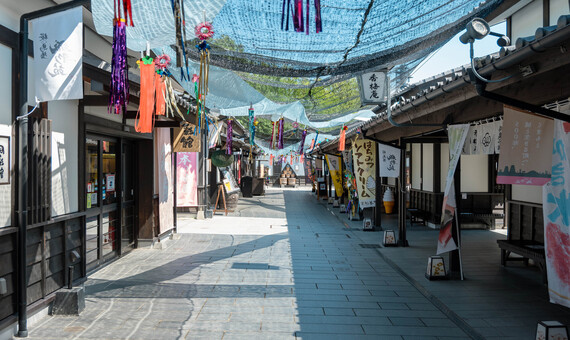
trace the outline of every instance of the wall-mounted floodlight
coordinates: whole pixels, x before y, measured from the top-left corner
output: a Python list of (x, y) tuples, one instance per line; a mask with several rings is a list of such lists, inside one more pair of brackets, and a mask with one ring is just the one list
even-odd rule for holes
[(501, 48), (510, 44), (510, 40), (507, 36), (497, 33), (491, 31), (489, 26), (487, 22), (483, 19), (479, 18), (475, 18), (466, 25), (466, 32), (461, 35), (459, 39), (464, 44), (469, 43), (470, 47), (470, 52), (471, 68), (475, 76), (482, 81), (487, 82), (500, 82), (510, 78), (511, 76), (506, 77), (498, 80), (490, 80), (485, 78), (478, 74), (474, 64), (474, 41), (482, 39), (488, 35), (491, 35), (499, 37), (497, 43)]
[(482, 39), (487, 36), (491, 32), (488, 23), (484, 20), (480, 18), (475, 18), (469, 22), (466, 26), (466, 32), (460, 36), (460, 41), (464, 44), (478, 40)]

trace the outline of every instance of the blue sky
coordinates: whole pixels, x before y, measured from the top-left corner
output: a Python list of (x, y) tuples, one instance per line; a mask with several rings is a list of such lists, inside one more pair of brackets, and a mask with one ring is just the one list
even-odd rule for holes
[[(440, 49), (428, 57), (424, 63), (420, 64), (413, 73), (410, 82), (415, 83), (429, 77), (466, 64), (470, 63), (469, 56), (469, 45), (462, 44), (459, 40), (459, 36), (465, 31), (463, 30)], [(476, 57), (478, 57), (497, 52), (501, 49), (496, 43), (498, 37), (488, 36), (481, 40), (477, 40), (474, 45), (474, 52)], [(492, 27), (491, 30), (497, 33), (505, 34), (507, 25), (503, 22)]]

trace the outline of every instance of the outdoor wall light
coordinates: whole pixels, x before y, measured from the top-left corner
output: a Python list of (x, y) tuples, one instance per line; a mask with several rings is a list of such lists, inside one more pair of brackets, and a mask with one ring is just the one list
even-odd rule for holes
[(497, 80), (490, 80), (483, 77), (476, 70), (474, 63), (474, 41), (482, 39), (488, 35), (499, 37), (497, 43), (501, 48), (510, 44), (510, 40), (507, 36), (497, 33), (491, 31), (487, 22), (480, 18), (475, 18), (466, 25), (466, 32), (461, 35), (459, 39), (464, 44), (470, 43), (470, 52), (471, 68), (475, 76), (480, 80), (487, 83), (492, 83), (501, 82), (512, 77), (511, 75)]

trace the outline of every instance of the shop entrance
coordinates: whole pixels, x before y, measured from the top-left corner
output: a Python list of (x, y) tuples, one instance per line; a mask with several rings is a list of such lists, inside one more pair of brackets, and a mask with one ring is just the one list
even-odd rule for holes
[(133, 179), (133, 147), (131, 142), (109, 137), (89, 135), (86, 138), (86, 191), (85, 195), (86, 205), (86, 262), (88, 271), (134, 247), (134, 217), (135, 205)]

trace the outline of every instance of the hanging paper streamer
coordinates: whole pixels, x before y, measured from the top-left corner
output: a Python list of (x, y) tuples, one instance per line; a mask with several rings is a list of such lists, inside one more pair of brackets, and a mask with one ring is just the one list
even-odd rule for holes
[(303, 130), (298, 153), (302, 155), (304, 150), (304, 146), (305, 140), (307, 133), (307, 129)]
[[(305, 16), (303, 12), (303, 0), (283, 0), (281, 22), (281, 29), (288, 31), (289, 29), (289, 23), (290, 11), (293, 15), (293, 27), (296, 32), (305, 32), (308, 36), (310, 29), (309, 23), (310, 19), (310, 0), (306, 0)], [(319, 0), (314, 0), (315, 18), (315, 23), (316, 33), (322, 32), (321, 5)], [(291, 6), (291, 2), (293, 2), (292, 7)]]
[[(176, 36), (176, 44), (175, 48), (176, 54), (176, 66), (181, 68), (181, 80), (189, 80), (190, 76), (189, 74), (188, 59), (185, 49), (186, 33), (185, 24), (184, 1), (180, 0), (171, 0), (173, 15), (175, 20)], [(185, 67), (185, 73), (183, 65)]]
[(135, 122), (135, 131), (142, 133), (151, 133), (153, 129), (154, 123), (153, 115), (155, 99), (155, 67), (153, 58), (146, 56), (139, 62), (140, 70), (140, 99), (139, 108)]
[(161, 75), (159, 73), (155, 73), (155, 81), (154, 79), (155, 87), (155, 105), (156, 109), (155, 114), (158, 115), (165, 115), (165, 110), (166, 108), (164, 96), (165, 89), (165, 85)]
[(274, 140), (275, 126), (275, 122), (272, 121), (271, 124), (272, 122), (272, 133), (271, 133), (269, 145), (270, 149), (273, 149)]
[(283, 149), (284, 129), (284, 118), (280, 118), (279, 123), (279, 128), (278, 126), (279, 131), (278, 142), (278, 149)]
[(250, 145), (254, 146), (255, 130), (255, 119), (253, 106), (248, 109), (249, 121), (250, 141)]
[[(115, 0), (115, 17), (113, 21), (113, 35), (112, 52), (111, 75), (110, 91), (108, 109), (109, 114), (114, 110), (115, 114), (125, 113), (129, 98), (129, 90), (126, 41), (126, 20), (121, 18), (120, 10), (121, 4), (120, 0)], [(130, 6), (130, 1), (128, 5)], [(125, 7), (127, 13), (128, 11)], [(132, 25), (132, 17), (131, 22)]]
[(184, 117), (178, 106), (175, 94), (173, 89), (172, 84), (170, 77), (164, 77), (163, 84), (164, 82), (164, 97), (166, 109), (165, 110), (165, 115), (168, 117), (174, 117), (174, 112), (176, 112), (184, 121)]
[(340, 132), (339, 141), (338, 151), (345, 151), (345, 140), (346, 136), (347, 126), (343, 126)]
[(269, 164), (269, 166), (273, 166), (273, 164), (274, 156), (272, 155), (270, 155)]
[(227, 155), (231, 155), (232, 153), (233, 125), (232, 127), (233, 123), (232, 119), (229, 119), (227, 122), (226, 144), (226, 153)]

